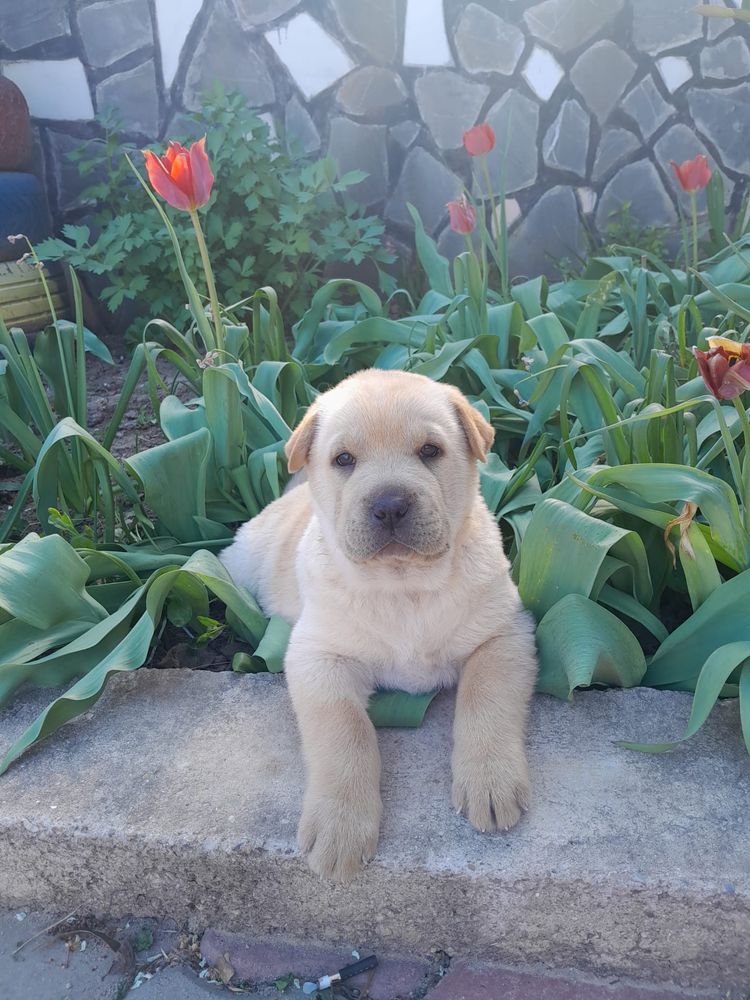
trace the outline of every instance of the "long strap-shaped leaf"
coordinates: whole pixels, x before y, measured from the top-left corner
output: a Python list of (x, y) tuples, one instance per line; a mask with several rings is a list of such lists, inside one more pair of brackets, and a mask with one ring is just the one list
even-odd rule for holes
[[(704, 724), (722, 692), (730, 676), (743, 664), (742, 675), (747, 675), (750, 657), (750, 641), (741, 641), (722, 645), (708, 657), (697, 681), (690, 717), (684, 735), (678, 740), (663, 743), (653, 744), (618, 741), (617, 745), (625, 748), (654, 753), (662, 753), (674, 748), (697, 733)], [(750, 751), (750, 736), (749, 727), (745, 727), (746, 744)]]

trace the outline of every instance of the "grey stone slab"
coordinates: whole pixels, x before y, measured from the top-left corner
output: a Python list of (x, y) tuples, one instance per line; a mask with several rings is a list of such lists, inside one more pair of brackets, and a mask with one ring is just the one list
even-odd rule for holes
[[(4, 1000), (92, 1000), (116, 1000), (123, 996), (128, 984), (124, 976), (117, 974), (108, 974), (113, 962), (113, 954), (107, 945), (92, 936), (87, 936), (85, 950), (67, 950), (64, 941), (58, 937), (44, 933), (45, 929), (67, 913), (29, 913), (20, 909), (0, 914), (0, 994)], [(41, 935), (16, 954), (12, 954), (19, 944), (30, 939), (37, 934)]]
[(641, 134), (645, 139), (649, 139), (658, 128), (676, 111), (661, 95), (652, 77), (648, 75), (641, 80), (626, 96), (622, 102), (621, 107), (635, 122)]
[(700, 56), (700, 63), (702, 75), (706, 78), (721, 80), (730, 79), (730, 80), (741, 79), (750, 75), (750, 51), (744, 38), (734, 35), (713, 46), (702, 48)]
[(635, 73), (636, 65), (628, 54), (612, 41), (602, 40), (585, 50), (574, 65), (570, 75), (572, 82), (585, 101), (590, 110), (596, 115), (600, 122), (604, 122), (618, 103)]
[(509, 264), (511, 276), (530, 278), (542, 273), (554, 278), (559, 276), (559, 263), (564, 259), (574, 263), (585, 251), (585, 240), (578, 212), (578, 205), (574, 189), (569, 187), (556, 187), (546, 191), (521, 222), (510, 238), (509, 251)]
[(389, 109), (403, 104), (408, 98), (407, 90), (400, 76), (394, 71), (388, 68), (379, 66), (366, 66), (355, 70), (343, 80), (337, 91), (336, 98), (339, 105), (347, 114), (358, 115), (378, 115)]
[[(663, 741), (682, 734), (692, 704), (689, 694), (644, 690), (579, 693), (571, 705), (545, 696), (535, 697), (530, 725), (531, 810), (509, 835), (483, 836), (456, 815), (450, 804), (452, 694), (440, 695), (419, 730), (381, 730), (384, 818), (375, 861), (349, 886), (332, 885), (312, 876), (294, 846), (304, 778), (297, 732), (283, 677), (146, 669), (113, 677), (100, 703), (15, 763), (0, 779), (0, 905), (21, 908), (55, 905), (64, 914), (82, 903), (92, 912), (165, 914), (199, 928), (211, 925), (265, 939), (276, 934), (334, 944), (366, 942), (375, 950), (427, 955), (436, 945), (466, 958), (579, 967), (693, 985), (738, 988), (750, 980), (750, 859), (747, 825), (750, 786), (736, 700), (719, 703), (700, 734), (668, 755), (645, 755), (617, 748), (613, 740)], [(0, 746), (8, 746), (49, 702), (52, 691), (25, 692), (0, 715)]]
[(320, 149), (321, 143), (321, 137), (312, 117), (296, 96), (293, 96), (286, 105), (285, 114), (285, 127), (287, 147), (290, 152), (298, 151), (305, 155), (313, 153)]
[(12, 51), (19, 51), (41, 42), (70, 35), (70, 25), (66, 5), (59, 0), (28, 0), (22, 3), (16, 3), (11, 0), (3, 0), (0, 16), (0, 43), (5, 45)]
[(250, 28), (271, 23), (276, 19), (290, 12), (299, 5), (300, 0), (233, 0), (240, 24), (244, 27)]
[(341, 174), (354, 170), (365, 170), (369, 177), (347, 190), (350, 195), (366, 205), (371, 205), (384, 199), (388, 192), (388, 164), (386, 143), (387, 127), (383, 125), (373, 125), (359, 124), (341, 116), (331, 119), (328, 152), (338, 164)]
[[(206, 1000), (226, 995), (224, 990), (214, 982), (202, 981), (190, 967), (183, 967), (164, 968), (153, 974), (152, 978), (143, 980), (137, 991), (127, 995), (142, 1000)], [(254, 1000), (275, 1000), (280, 996), (276, 989), (261, 990), (252, 993)]]
[[(509, 90), (492, 106), (485, 119), (494, 129), (496, 140), (495, 148), (488, 156), (488, 164), (495, 193), (499, 193), (501, 176), (505, 177), (505, 193), (510, 193), (526, 188), (536, 181), (538, 172), (539, 118), (539, 106), (517, 90)], [(484, 174), (475, 163), (475, 183), (480, 193), (486, 195)]]
[(690, 89), (687, 96), (690, 112), (697, 127), (720, 151), (725, 167), (744, 173), (750, 170), (750, 83), (746, 82), (736, 87), (717, 90)]
[(438, 146), (442, 149), (455, 149), (461, 147), (463, 133), (475, 123), (490, 90), (486, 85), (470, 81), (452, 70), (436, 70), (425, 73), (415, 81), (415, 94), (421, 117), (430, 130)]
[(455, 42), (460, 62), (467, 73), (499, 73), (505, 75), (511, 75), (517, 67), (525, 46), (525, 38), (523, 32), (515, 25), (505, 20), (478, 3), (469, 3), (462, 12), (455, 31)]
[(544, 159), (548, 166), (573, 172), (585, 177), (590, 135), (590, 116), (575, 99), (568, 99), (563, 104), (555, 120), (545, 134), (542, 147)]
[(631, 0), (633, 16), (633, 40), (636, 48), (648, 54), (655, 55), (701, 38), (703, 33), (703, 19), (695, 13), (696, 4), (690, 0)]
[(398, 52), (400, 15), (398, 0), (377, 0), (377, 6), (367, 3), (353, 2), (353, 0), (330, 0), (346, 38), (364, 49), (376, 60), (382, 62), (391, 62), (396, 59)]
[(592, 38), (614, 18), (623, 9), (624, 0), (546, 0), (526, 10), (524, 18), (529, 30), (534, 36), (548, 45), (565, 52), (581, 47)]
[(595, 182), (599, 181), (613, 169), (622, 163), (632, 154), (641, 147), (641, 143), (634, 134), (622, 128), (608, 128), (603, 131), (598, 145), (593, 168), (592, 178)]
[(81, 176), (78, 165), (68, 160), (68, 154), (86, 143), (91, 151), (97, 146), (104, 150), (103, 141), (92, 139), (86, 140), (47, 128), (45, 137), (49, 152), (48, 160), (51, 164), (51, 171), (55, 179), (56, 207), (59, 214), (94, 203), (84, 201), (81, 196), (82, 191), (103, 179), (105, 168), (102, 164), (101, 174)]
[[(705, 145), (697, 135), (694, 129), (686, 125), (680, 123), (673, 126), (655, 143), (654, 148), (655, 157), (665, 168), (670, 186), (676, 195), (680, 196), (681, 190), (672, 170), (669, 165), (672, 160), (679, 164), (696, 156), (702, 154), (706, 156), (712, 168), (716, 168), (715, 162), (712, 155)], [(735, 185), (728, 177), (724, 177), (725, 200), (729, 202)]]
[(599, 202), (596, 213), (596, 220), (599, 231), (605, 233), (614, 213), (626, 203), (630, 205), (631, 218), (645, 227), (671, 227), (677, 224), (677, 214), (654, 165), (649, 160), (640, 160), (622, 168), (605, 187)]
[(184, 86), (183, 103), (190, 110), (199, 110), (202, 106), (202, 94), (211, 89), (214, 83), (219, 82), (228, 90), (236, 90), (243, 94), (251, 107), (259, 107), (271, 104), (275, 101), (275, 88), (269, 71), (261, 54), (248, 37), (243, 35), (236, 19), (224, 8), (216, 7), (212, 13), (189, 66)]
[(148, 0), (100, 0), (102, 1), (78, 9), (77, 19), (87, 63), (96, 68), (106, 67), (138, 49), (153, 43), (153, 30)]
[(463, 188), (463, 182), (442, 163), (421, 147), (414, 147), (407, 156), (398, 181), (386, 208), (386, 215), (389, 220), (408, 226), (413, 225), (406, 203), (416, 205), (428, 232), (434, 233), (439, 224), (447, 215), (446, 203), (458, 196)]
[(108, 108), (113, 109), (120, 115), (126, 131), (135, 132), (154, 138), (159, 132), (159, 111), (156, 72), (153, 60), (149, 60), (140, 65), (107, 78), (96, 86), (96, 101), (98, 112)]
[(404, 149), (408, 149), (413, 145), (420, 133), (422, 127), (419, 123), (412, 121), (403, 121), (392, 127), (389, 131), (390, 135), (398, 145)]

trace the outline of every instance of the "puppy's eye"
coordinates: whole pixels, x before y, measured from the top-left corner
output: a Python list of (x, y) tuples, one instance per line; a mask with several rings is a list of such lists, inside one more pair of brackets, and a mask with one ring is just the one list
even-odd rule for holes
[(336, 456), (334, 460), (336, 465), (343, 468), (347, 467), (351, 467), (355, 465), (356, 461), (355, 457), (351, 454), (347, 452), (343, 452)]
[(426, 443), (420, 448), (419, 455), (422, 459), (432, 459), (438, 457), (441, 453), (440, 448), (432, 444)]

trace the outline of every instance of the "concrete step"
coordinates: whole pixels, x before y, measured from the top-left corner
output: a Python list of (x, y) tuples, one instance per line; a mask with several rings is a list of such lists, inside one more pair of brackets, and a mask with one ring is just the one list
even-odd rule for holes
[[(296, 852), (294, 837), (303, 783), (298, 739), (282, 677), (145, 669), (116, 678), (96, 708), (16, 763), (0, 781), (0, 905), (87, 909), (103, 913), (168, 915), (197, 929), (212, 925), (262, 938), (278, 936), (421, 956), (436, 948), (470, 959), (525, 965), (536, 962), (699, 987), (740, 988), (750, 982), (750, 766), (741, 740), (736, 702), (720, 703), (700, 736), (669, 755), (642, 755), (613, 747), (613, 739), (663, 740), (681, 734), (689, 712), (690, 696), (645, 690), (581, 693), (571, 706), (540, 695), (535, 702), (531, 728), (532, 808), (516, 830), (502, 836), (479, 835), (451, 810), (449, 765), (452, 695), (436, 699), (421, 730), (382, 732), (384, 814), (378, 857), (351, 886), (329, 885), (312, 876)], [(0, 719), (0, 747), (8, 746), (48, 700), (46, 692), (31, 692), (15, 702)]]

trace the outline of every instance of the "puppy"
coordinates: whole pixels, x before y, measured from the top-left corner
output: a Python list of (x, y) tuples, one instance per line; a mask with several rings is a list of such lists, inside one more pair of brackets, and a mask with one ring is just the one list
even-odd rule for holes
[(234, 580), (254, 593), (266, 613), (280, 615), (293, 624), (284, 670), (301, 734), (307, 780), (297, 842), (316, 874), (346, 881), (376, 852), (381, 815), (379, 750), (375, 730), (367, 714), (368, 700), (376, 688), (397, 688), (416, 693), (458, 683), (452, 761), (454, 806), (480, 831), (506, 830), (517, 822), (529, 796), (524, 733), (537, 670), (533, 623), (512, 583), (497, 524), (481, 498), (476, 460), (485, 461), (495, 431), (454, 387), (404, 372), (369, 370), (356, 374), (317, 398), (285, 446), (290, 473), (306, 469), (307, 481), (293, 488), (240, 529), (221, 559)]

